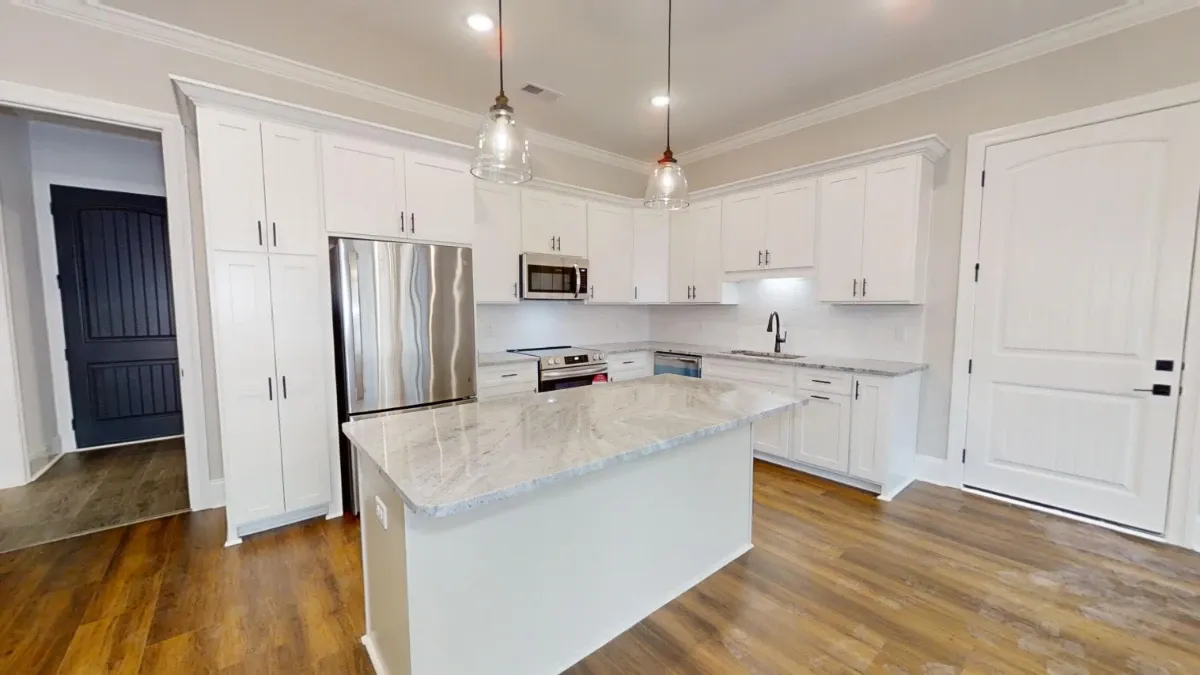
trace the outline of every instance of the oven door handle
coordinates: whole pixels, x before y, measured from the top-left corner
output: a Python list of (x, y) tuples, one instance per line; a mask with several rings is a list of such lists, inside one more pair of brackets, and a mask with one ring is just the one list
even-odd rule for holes
[(608, 370), (607, 364), (602, 364), (575, 368), (566, 368), (548, 371), (544, 371), (541, 375), (541, 381), (545, 382), (556, 381), (578, 377), (601, 374), (606, 374)]
[(582, 279), (582, 274), (580, 266), (578, 264), (574, 264), (573, 267), (575, 271), (576, 282), (575, 289), (574, 297), (578, 298), (580, 294), (580, 290), (583, 284)]

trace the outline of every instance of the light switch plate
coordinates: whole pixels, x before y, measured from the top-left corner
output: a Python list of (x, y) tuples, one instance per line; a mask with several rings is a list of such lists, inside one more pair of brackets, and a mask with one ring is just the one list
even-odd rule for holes
[(388, 514), (387, 507), (380, 496), (375, 496), (375, 514), (381, 525), (384, 530), (387, 530), (388, 526)]

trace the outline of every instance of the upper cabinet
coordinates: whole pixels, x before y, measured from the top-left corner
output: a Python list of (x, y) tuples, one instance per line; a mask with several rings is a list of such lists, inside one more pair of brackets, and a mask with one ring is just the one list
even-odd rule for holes
[(667, 303), (669, 299), (669, 254), (670, 230), (668, 213), (660, 210), (640, 209), (633, 210), (633, 302), (643, 304)]
[(824, 302), (871, 304), (919, 304), (924, 301), (926, 254), (928, 242), (932, 195), (933, 165), (923, 156), (911, 155), (824, 176), (820, 180), (820, 244), (818, 260), (819, 297)]
[(521, 251), (522, 228), (521, 219), (521, 192), (519, 188), (480, 181), (474, 183), (475, 244), (473, 252), (475, 297), (477, 303), (519, 303), (519, 258)]
[(629, 303), (634, 301), (633, 280), (634, 220), (631, 208), (590, 202), (587, 206), (587, 239), (589, 288), (587, 289), (589, 301), (599, 303)]
[(326, 228), (330, 234), (387, 239), (405, 239), (469, 245), (473, 242), (474, 225), (472, 180), (467, 162), (405, 151), (389, 145), (363, 139), (326, 133), (322, 135), (322, 163), (324, 186)]
[(213, 250), (313, 254), (320, 253), (321, 239), (316, 134), (310, 130), (266, 122), (220, 110), (198, 108), (197, 119), (205, 237)]
[(588, 257), (587, 209), (585, 200), (536, 190), (522, 190), (522, 252), (529, 252), (581, 257)]
[(817, 179), (808, 179), (771, 186), (763, 189), (726, 196), (722, 202), (723, 240), (723, 263), (725, 272), (753, 271), (814, 266), (815, 260), (815, 245), (818, 216), (817, 209)]
[(723, 271), (732, 272), (762, 269), (766, 236), (766, 195), (762, 190), (731, 195), (724, 198), (721, 204), (722, 229)]
[(671, 214), (669, 254), (670, 265), (669, 276), (670, 283), (669, 298), (671, 303), (720, 303), (732, 300), (724, 283), (724, 272), (722, 264), (722, 205), (718, 200), (694, 204), (686, 209)]

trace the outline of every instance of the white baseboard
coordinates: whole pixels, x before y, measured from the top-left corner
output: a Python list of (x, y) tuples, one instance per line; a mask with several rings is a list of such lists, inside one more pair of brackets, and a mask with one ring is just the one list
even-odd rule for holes
[(759, 460), (818, 477), (876, 494), (881, 494), (882, 490), (880, 485), (851, 476), (782, 458), (755, 452), (754, 457)]
[(1192, 548), (1198, 552), (1200, 552), (1200, 516), (1197, 517), (1193, 527), (1191, 535), (1191, 540)]
[(42, 476), (60, 460), (64, 455), (60, 452), (56, 453), (55, 452), (49, 462), (38, 471), (30, 477), (29, 482), (33, 482)]
[(147, 439), (115, 443), (97, 446), (83, 447), (76, 447), (70, 452), (86, 452), (120, 447), (168, 440), (184, 438), (183, 434), (174, 435)]
[(365, 648), (369, 659), (377, 675), (392, 675), (386, 667), (378, 651), (378, 648), (369, 632), (360, 639)]
[(955, 488), (962, 488), (962, 463), (956, 456), (953, 460), (917, 454), (914, 468), (916, 479), (925, 482), (937, 485)]

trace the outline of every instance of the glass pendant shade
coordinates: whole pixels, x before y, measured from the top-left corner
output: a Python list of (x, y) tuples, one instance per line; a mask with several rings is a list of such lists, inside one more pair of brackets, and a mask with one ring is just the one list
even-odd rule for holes
[(680, 210), (685, 208), (689, 205), (688, 184), (686, 176), (682, 168), (668, 152), (657, 164), (650, 178), (645, 195), (644, 205), (650, 208), (666, 210)]
[(532, 171), (528, 143), (522, 130), (515, 122), (512, 109), (498, 96), (497, 103), (486, 113), (477, 137), (475, 157), (471, 167), (471, 174), (478, 178), (501, 184), (520, 184), (532, 179)]

